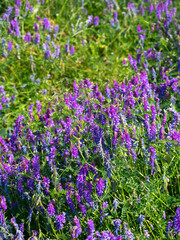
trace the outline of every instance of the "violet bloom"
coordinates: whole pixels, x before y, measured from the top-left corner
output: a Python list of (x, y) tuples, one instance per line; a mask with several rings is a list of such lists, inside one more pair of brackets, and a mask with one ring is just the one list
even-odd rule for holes
[(5, 219), (3, 211), (0, 209), (0, 226), (4, 226), (5, 224)]
[(164, 220), (166, 219), (166, 215), (165, 211), (163, 211), (163, 215), (161, 216), (165, 219)]
[(168, 221), (166, 230), (167, 234), (168, 238), (169, 236), (170, 230), (173, 224), (173, 221)]
[(40, 42), (40, 34), (36, 33), (35, 35), (34, 42), (35, 44), (39, 44)]
[(16, 18), (19, 14), (20, 9), (19, 11), (19, 9), (15, 4), (14, 8), (15, 6), (15, 16)]
[(0, 206), (5, 212), (7, 208), (6, 202), (6, 198), (4, 196), (0, 196)]
[(140, 229), (143, 225), (143, 221), (144, 223), (145, 216), (141, 214), (140, 216), (139, 214), (137, 221), (140, 227)]
[(117, 21), (118, 13), (117, 11), (114, 11), (114, 20)]
[(56, 218), (56, 226), (58, 230), (62, 230), (63, 227), (66, 220), (65, 218), (65, 214), (64, 211), (62, 215), (58, 215), (54, 218)]
[(120, 203), (119, 202), (116, 198), (115, 198), (113, 202), (114, 210), (114, 214), (117, 209)]
[(25, 12), (26, 10), (26, 13), (29, 9), (30, 5), (29, 1), (27, 1), (26, 6)]
[(92, 219), (88, 219), (88, 233), (89, 235), (93, 235), (95, 231), (94, 223)]
[(12, 42), (8, 42), (7, 50), (10, 52), (12, 51)]
[(50, 194), (49, 193), (50, 182), (49, 178), (43, 177), (43, 181), (42, 185), (44, 189), (46, 195)]
[(70, 46), (69, 45), (69, 40), (68, 42), (65, 46), (64, 49), (65, 47), (65, 52), (68, 53), (69, 53), (70, 49), (69, 51)]
[(19, 227), (17, 223), (16, 224), (16, 220), (14, 216), (12, 219), (11, 217), (11, 221), (10, 221), (13, 225), (17, 232), (18, 230), (19, 232)]
[(149, 6), (149, 13), (151, 14), (152, 11), (154, 11), (154, 6), (155, 5), (151, 4)]
[(144, 236), (147, 238), (151, 237), (150, 236), (148, 232), (148, 230), (144, 230)]
[(15, 18), (13, 22), (13, 24), (17, 37), (19, 38), (21, 35), (19, 28), (17, 19)]
[(47, 29), (47, 30), (51, 31), (51, 25), (47, 18), (44, 18), (44, 21), (42, 22), (43, 26), (43, 30)]
[(13, 8), (9, 6), (7, 10), (6, 8), (6, 12), (9, 17), (12, 13)]
[(34, 23), (33, 26), (36, 32), (39, 30), (39, 27), (37, 23)]
[(75, 51), (73, 44), (71, 47), (70, 55), (73, 55)]
[(118, 236), (118, 233), (120, 229), (120, 225), (122, 221), (120, 219), (117, 219), (113, 220), (113, 221), (115, 229), (115, 236)]
[(154, 147), (149, 147), (150, 158), (151, 172), (152, 176), (154, 173), (154, 163), (156, 156), (156, 151)]
[(72, 157), (77, 158), (79, 157), (78, 152), (78, 150), (76, 146), (73, 146), (71, 150), (72, 156)]
[(37, 108), (37, 112), (40, 113), (41, 111), (41, 104), (39, 100), (36, 101)]
[(83, 195), (83, 191), (84, 179), (83, 175), (79, 174), (77, 178), (77, 186), (76, 184), (79, 193), (81, 197)]
[(157, 113), (156, 109), (154, 105), (151, 105), (151, 119), (153, 123), (156, 118)]
[(55, 30), (53, 31), (57, 34), (59, 31), (59, 25), (56, 25), (53, 30)]
[(174, 231), (176, 234), (180, 234), (180, 207), (178, 207), (176, 211), (176, 214), (173, 219), (173, 225)]
[(159, 135), (159, 139), (164, 139), (166, 137), (164, 136), (165, 130), (163, 126), (160, 128)]
[(32, 121), (33, 119), (33, 112), (32, 107), (33, 109), (34, 104), (30, 104), (29, 109), (29, 115), (31, 119)]
[(50, 58), (51, 54), (50, 50), (47, 50), (45, 53), (45, 59), (48, 60)]
[(102, 195), (104, 191), (105, 186), (104, 182), (102, 178), (99, 178), (99, 182), (98, 180), (96, 187), (96, 190), (98, 197), (102, 196)]
[(94, 24), (96, 27), (99, 23), (99, 17), (97, 15), (94, 19)]
[(79, 219), (75, 216), (73, 220), (75, 226), (73, 227), (72, 232), (72, 239), (78, 238), (78, 237), (81, 233), (82, 231)]
[(132, 143), (131, 144), (131, 139), (129, 133), (127, 133), (125, 134), (126, 142), (126, 147), (128, 150), (129, 151), (130, 151)]
[(51, 202), (50, 204), (49, 202), (47, 211), (49, 216), (50, 217), (55, 216), (55, 209), (53, 204)]
[(58, 45), (57, 44), (55, 51), (55, 59), (59, 58), (57, 57), (61, 58), (60, 46)]
[(16, 2), (15, 2), (17, 6), (21, 7), (21, 0), (16, 0)]
[(156, 138), (156, 132), (157, 132), (155, 123), (154, 122), (151, 124), (150, 131), (149, 135), (151, 140), (155, 140)]
[(79, 203), (78, 205), (83, 215), (86, 216), (87, 211), (86, 207), (82, 204)]

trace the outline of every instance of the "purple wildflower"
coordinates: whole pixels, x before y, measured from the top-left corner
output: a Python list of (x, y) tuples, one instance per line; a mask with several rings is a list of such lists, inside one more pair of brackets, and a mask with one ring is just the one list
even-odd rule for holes
[(104, 182), (102, 178), (99, 178), (98, 183), (97, 181), (96, 189), (98, 197), (102, 196), (102, 195), (104, 191), (105, 186)]
[(165, 219), (164, 220), (166, 219), (166, 215), (165, 211), (163, 211), (163, 215), (161, 216)]
[(70, 49), (68, 48), (70, 48), (69, 43), (69, 41), (68, 41), (64, 48), (65, 48), (65, 52), (68, 53), (69, 53)]
[(70, 55), (72, 56), (74, 54), (75, 50), (73, 44), (71, 47)]
[(41, 111), (41, 104), (39, 100), (36, 101), (37, 109), (37, 113), (40, 113)]
[(115, 198), (113, 202), (114, 209), (114, 213), (116, 211), (119, 204), (120, 204), (118, 200)]
[(151, 147), (149, 147), (150, 159), (151, 170), (151, 174), (154, 174), (154, 163), (156, 156), (156, 152), (155, 148)]
[(77, 158), (79, 157), (78, 152), (78, 150), (76, 146), (73, 146), (71, 150), (72, 156), (72, 157)]
[(151, 124), (150, 131), (150, 139), (152, 140), (156, 139), (156, 126), (154, 122)]
[(7, 50), (10, 52), (12, 51), (12, 42), (8, 42)]
[(21, 7), (21, 0), (16, 0), (16, 2), (15, 2), (17, 6)]
[(58, 230), (62, 230), (63, 227), (66, 220), (65, 217), (65, 213), (61, 214), (63, 215), (58, 215), (54, 218), (56, 218), (56, 225)]
[(97, 15), (94, 19), (94, 24), (96, 27), (99, 23), (99, 17)]
[(118, 236), (118, 233), (120, 229), (120, 225), (122, 221), (120, 219), (116, 219), (112, 222), (114, 223), (115, 231), (115, 236)]
[(173, 221), (168, 221), (166, 230), (167, 234), (168, 238), (169, 236), (170, 230), (173, 224)]
[(94, 223), (92, 219), (88, 219), (88, 233), (89, 235), (93, 235), (95, 230)]
[(34, 104), (30, 104), (29, 109), (29, 115), (31, 119), (32, 121), (33, 119), (33, 112), (32, 107), (33, 109)]
[(79, 203), (78, 205), (81, 210), (82, 213), (85, 217), (87, 212), (87, 211), (86, 207), (82, 204)]
[(49, 202), (47, 211), (49, 216), (50, 217), (55, 216), (55, 209), (53, 204), (51, 202), (50, 204)]
[(5, 223), (5, 219), (3, 211), (0, 209), (0, 226), (3, 226)]
[(36, 33), (35, 35), (34, 42), (35, 44), (39, 44), (40, 42), (40, 34)]
[(75, 216), (73, 220), (74, 221), (74, 225), (75, 225), (72, 230), (72, 239), (78, 238), (78, 237), (81, 233), (82, 231), (80, 223), (78, 218)]
[(166, 124), (167, 117), (167, 113), (165, 111), (163, 118), (162, 126), (165, 126)]
[(156, 118), (156, 114), (157, 115), (156, 109), (154, 105), (151, 105), (151, 119), (153, 123)]
[(143, 225), (143, 221), (144, 223), (145, 216), (141, 214), (140, 216), (139, 214), (137, 221), (140, 227), (140, 229)]
[(4, 196), (0, 196), (0, 206), (5, 212), (7, 208), (6, 202), (6, 198)]
[(50, 50), (47, 50), (45, 53), (45, 59), (48, 60), (49, 59), (51, 54)]
[(180, 234), (180, 207), (178, 207), (176, 211), (176, 214), (173, 219), (173, 225), (174, 231), (176, 234)]
[(53, 30), (55, 30), (53, 31), (57, 34), (59, 31), (59, 25), (56, 25)]
[(160, 128), (159, 135), (159, 139), (164, 139), (165, 138), (164, 134), (165, 130), (163, 126)]
[(14, 7), (15, 9), (15, 16), (16, 18), (19, 14), (20, 9), (15, 5)]
[(149, 239), (150, 235), (149, 236), (148, 230), (144, 230), (144, 236)]
[(117, 11), (114, 11), (114, 20), (117, 21), (118, 13)]
[(49, 194), (50, 181), (49, 178), (43, 177), (43, 181), (42, 185), (46, 194)]
[(126, 147), (128, 150), (129, 151), (130, 151), (132, 143), (131, 140), (129, 133), (127, 133), (125, 134), (126, 140)]
[(44, 21), (42, 22), (43, 26), (44, 31), (46, 29), (50, 31), (51, 31), (51, 25), (47, 18), (44, 18)]
[(124, 235), (125, 239), (133, 240), (134, 239), (134, 235), (133, 234), (130, 230), (130, 229), (127, 228), (127, 224), (128, 223), (124, 222), (124, 226), (125, 236)]

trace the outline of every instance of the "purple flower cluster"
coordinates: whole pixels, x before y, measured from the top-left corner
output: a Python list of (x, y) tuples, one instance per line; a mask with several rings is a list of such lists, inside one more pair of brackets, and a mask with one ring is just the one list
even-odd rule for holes
[[(74, 80), (73, 87), (74, 91), (66, 93), (54, 101), (48, 103), (48, 109), (43, 109), (40, 101), (30, 104), (26, 120), (22, 115), (18, 117), (7, 137), (0, 137), (0, 184), (1, 188), (0, 205), (0, 224), (6, 230), (10, 229), (8, 223), (14, 230), (14, 239), (23, 239), (24, 224), (17, 225), (20, 217), (28, 216), (29, 230), (31, 223), (37, 214), (40, 222), (48, 219), (47, 227), (44, 231), (49, 232), (50, 227), (49, 222), (56, 225), (57, 231), (71, 231), (71, 239), (85, 238), (89, 240), (98, 239), (134, 239), (134, 232), (127, 228), (127, 224), (114, 216), (120, 213), (120, 202), (115, 198), (120, 189), (115, 174), (121, 165), (126, 164), (127, 172), (130, 168), (132, 172), (142, 166), (142, 170), (149, 186), (153, 176), (146, 176), (150, 173), (155, 176), (162, 155), (169, 164), (169, 159), (177, 150), (180, 145), (180, 134), (179, 130), (180, 116), (175, 107), (178, 103), (177, 96), (180, 92), (179, 85), (179, 79), (168, 75), (168, 68), (160, 68), (160, 62), (165, 58), (164, 53), (159, 53), (153, 48), (145, 49), (146, 31), (138, 24), (137, 31), (139, 38), (139, 47), (135, 58), (128, 54), (130, 64), (135, 74), (132, 78), (120, 83), (114, 81), (114, 86), (109, 82), (102, 92), (97, 84), (93, 84), (87, 79), (77, 84)], [(42, 21), (40, 17), (36, 16), (37, 21), (33, 25), (35, 32), (27, 32), (23, 37), (26, 47), (32, 45), (36, 48), (43, 49), (46, 64), (61, 57), (60, 46), (55, 44), (58, 37), (59, 25), (53, 26), (49, 19), (45, 17)], [(158, 22), (153, 24), (151, 34), (156, 30), (160, 33), (163, 23), (166, 37), (171, 36), (170, 25), (172, 24), (176, 9), (171, 8), (171, 0), (166, 0), (165, 3), (150, 4), (146, 9), (142, 3), (139, 8), (135, 3), (128, 3), (127, 10), (131, 18), (137, 15), (156, 14)], [(15, 18), (12, 6), (8, 8), (3, 15), (3, 19), (6, 23), (9, 36), (13, 41), (2, 39), (2, 49), (3, 57), (7, 57), (7, 51), (12, 52), (15, 40), (20, 41), (21, 33), (21, 10), (22, 5), (20, 0), (15, 0)], [(114, 1), (107, 0), (104, 14), (113, 28), (118, 28), (118, 4)], [(174, 235), (180, 235), (180, 207), (178, 207), (172, 222), (168, 222), (167, 235), (171, 235), (170, 228)], [(13, 95), (11, 99), (7, 97), (2, 84), (0, 90), (0, 115), (15, 99)], [(94, 25), (97, 30), (104, 24), (102, 19), (88, 15), (83, 6), (83, 11), (87, 16), (86, 26), (90, 28)], [(145, 228), (145, 217), (142, 213), (137, 220), (144, 236), (149, 239), (150, 235)], [(66, 53), (72, 56), (75, 52), (75, 48), (68, 40), (64, 47)], [(101, 230), (105, 227), (106, 221), (111, 221), (112, 229), (114, 224), (114, 233), (106, 230), (100, 232), (95, 230), (99, 225)], [(23, 212), (17, 219), (12, 217), (18, 204), (23, 206)], [(28, 0), (24, 9), (27, 15), (34, 11)], [(172, 97), (171, 108), (164, 107), (167, 99), (170, 100), (170, 93)], [(158, 65), (149, 68), (148, 64), (153, 60)], [(30, 77), (33, 82), (40, 83), (40, 79), (34, 80), (35, 74)], [(33, 56), (31, 56), (31, 70), (34, 71)], [(179, 57), (176, 61), (178, 72), (180, 71)], [(20, 58), (20, 47), (16, 43), (16, 48)], [(82, 233), (87, 220), (86, 234)], [(38, 234), (35, 229), (33, 233), (34, 240)], [(158, 84), (157, 80), (160, 75), (162, 84)], [(164, 148), (161, 156), (160, 142)], [(113, 217), (108, 216), (109, 212), (113, 213)], [(138, 194), (138, 202), (140, 202), (140, 194)], [(132, 163), (133, 169), (128, 165)], [(54, 36), (55, 42), (51, 41)], [(13, 196), (16, 196), (16, 203)], [(3, 235), (3, 240), (7, 237)], [(45, 89), (42, 94), (46, 93)]]

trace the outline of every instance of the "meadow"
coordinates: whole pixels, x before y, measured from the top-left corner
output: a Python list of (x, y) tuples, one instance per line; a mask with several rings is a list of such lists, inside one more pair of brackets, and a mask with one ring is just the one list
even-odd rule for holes
[(180, 19), (180, 1), (174, 0), (38, 0), (2, 0), (0, 4), (0, 239), (5, 240), (48, 240), (67, 240), (71, 239), (84, 240), (113, 240), (180, 239)]

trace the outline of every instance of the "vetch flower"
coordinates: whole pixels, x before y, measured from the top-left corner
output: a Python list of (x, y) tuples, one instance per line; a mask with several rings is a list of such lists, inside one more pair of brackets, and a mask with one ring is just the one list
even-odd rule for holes
[(65, 214), (64, 211), (62, 215), (58, 215), (55, 217), (56, 221), (56, 226), (58, 230), (62, 230), (63, 227), (66, 220), (65, 218)]
[(96, 186), (96, 190), (98, 197), (102, 196), (102, 195), (104, 192), (105, 185), (103, 180), (104, 179), (100, 178), (99, 179)]
[(35, 44), (39, 44), (40, 42), (40, 34), (36, 33), (35, 35), (34, 42)]
[(0, 209), (0, 226), (4, 226), (5, 224), (5, 219), (3, 211)]
[(113, 221), (115, 229), (115, 236), (118, 236), (118, 232), (120, 231), (120, 225), (122, 221), (120, 219), (117, 219), (113, 220)]
[(156, 151), (154, 147), (149, 147), (150, 158), (151, 172), (152, 176), (154, 173), (154, 163), (156, 156)]
[(79, 157), (78, 150), (76, 146), (73, 146), (71, 149), (72, 157), (77, 158)]
[(7, 50), (10, 52), (12, 51), (12, 42), (8, 42)]
[(45, 53), (45, 59), (48, 60), (50, 58), (51, 54), (50, 50), (47, 50)]
[(5, 212), (7, 208), (6, 202), (6, 198), (4, 196), (0, 196), (0, 206)]
[(180, 207), (178, 207), (176, 211), (176, 214), (173, 219), (173, 225), (174, 231), (176, 234), (180, 234)]
[(72, 56), (74, 54), (75, 50), (73, 44), (71, 47), (70, 55)]
[(49, 216), (50, 217), (55, 216), (55, 209), (53, 204), (51, 202), (50, 204), (49, 202), (47, 211)]
[(74, 224), (74, 227), (72, 229), (72, 234), (71, 232), (72, 239), (78, 238), (78, 237), (81, 233), (82, 231), (79, 219), (75, 216), (73, 220)]
[(88, 233), (89, 235), (93, 235), (95, 231), (94, 223), (92, 219), (88, 219)]
[(137, 221), (141, 229), (142, 225), (143, 227), (143, 222), (145, 218), (145, 216), (141, 214), (140, 216), (139, 214)]

